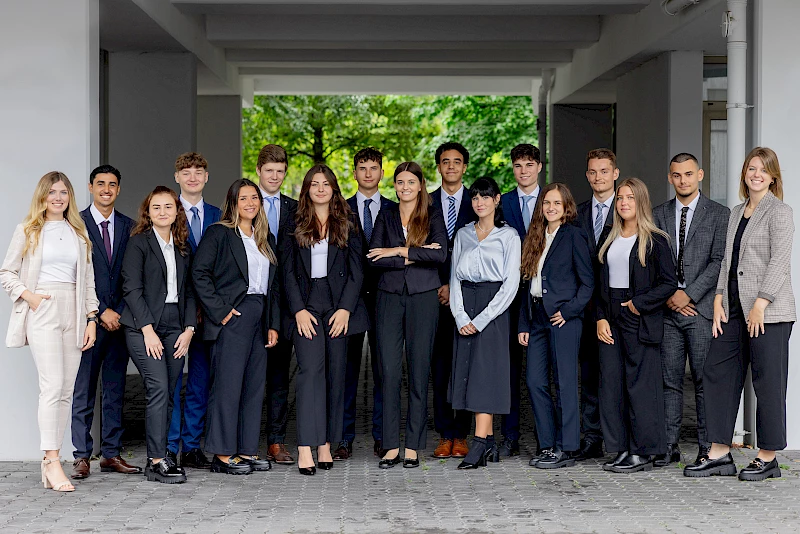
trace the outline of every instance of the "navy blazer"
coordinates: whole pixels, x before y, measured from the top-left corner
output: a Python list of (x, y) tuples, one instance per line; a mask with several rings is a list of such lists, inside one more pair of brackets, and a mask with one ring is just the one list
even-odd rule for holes
[(522, 241), (524, 242), (527, 232), (524, 225), (524, 221), (522, 216), (517, 188), (514, 189), (502, 195), (501, 200), (502, 214), (507, 223), (517, 231)]
[[(594, 288), (594, 275), (586, 236), (583, 230), (570, 224), (565, 224), (560, 227), (551, 245), (545, 258), (541, 273), (542, 285), (542, 302), (549, 317), (559, 311), (566, 321), (582, 317), (584, 309), (591, 299)], [(522, 299), (522, 312), (519, 319), (519, 332), (530, 332), (533, 321), (532, 299), (530, 294), (531, 280), (525, 280), (523, 284)]]
[[(597, 253), (600, 247), (595, 243), (594, 232), (594, 220), (592, 211), (592, 198), (582, 203), (577, 206), (577, 216), (573, 223), (583, 229), (587, 237), (587, 241), (595, 268), (599, 270), (599, 260)], [(614, 204), (612, 200), (612, 206), (607, 212), (603, 229), (601, 233), (599, 242), (600, 246), (604, 243), (611, 230), (613, 223), (613, 218)]]
[[(364, 269), (364, 281), (362, 285), (362, 295), (374, 295), (377, 290), (377, 286), (379, 278), (379, 272), (370, 268), (368, 259), (366, 255), (369, 250), (370, 245), (366, 238), (366, 236), (363, 232), (363, 222), (361, 216), (364, 214), (358, 213), (358, 207), (357, 198), (355, 195), (346, 200), (352, 211), (352, 212), (358, 216), (357, 220), (361, 223), (362, 249), (362, 257)], [(381, 196), (380, 203), (379, 213), (383, 210), (397, 204), (391, 200)]]
[[(218, 208), (204, 201), (204, 210), (202, 235), (204, 235), (209, 226), (219, 221), (221, 217), (221, 210)], [(187, 223), (189, 230), (189, 242), (191, 247), (192, 253), (196, 252), (198, 245), (195, 241), (191, 229), (189, 220), (191, 216), (190, 212), (187, 216)]]
[[(450, 280), (452, 255), (456, 235), (459, 230), (471, 222), (477, 221), (478, 218), (472, 207), (469, 187), (464, 186), (464, 190), (453, 234), (451, 238), (447, 239), (447, 253), (445, 261), (439, 268), (440, 285), (448, 285)], [(445, 224), (445, 237), (447, 237), (446, 227), (447, 215), (447, 210), (443, 208), (441, 195), (442, 191), (440, 187), (430, 194), (432, 198), (432, 206), (438, 210), (442, 215), (442, 219)]]
[[(677, 289), (678, 285), (675, 266), (668, 239), (659, 234), (653, 234), (653, 245), (648, 252), (644, 268), (639, 261), (638, 254), (639, 238), (635, 241), (629, 260), (629, 288), (632, 294), (633, 304), (640, 314), (640, 320), (638, 336), (640, 343), (660, 344), (663, 336), (663, 315), (664, 305)], [(610, 294), (609, 273), (606, 250), (595, 291), (596, 320), (610, 319), (611, 298)]]
[(133, 220), (114, 209), (114, 235), (112, 247), (112, 257), (108, 259), (100, 232), (89, 207), (80, 213), (83, 218), (93, 245), (92, 257), (95, 279), (95, 288), (98, 300), (98, 317), (109, 308), (121, 315), (125, 306), (121, 273), (124, 254), (132, 230), (135, 224)]

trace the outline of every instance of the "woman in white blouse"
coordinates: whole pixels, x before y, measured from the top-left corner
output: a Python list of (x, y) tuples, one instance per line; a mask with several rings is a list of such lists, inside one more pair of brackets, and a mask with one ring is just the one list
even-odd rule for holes
[(40, 179), (35, 189), (28, 216), (16, 228), (0, 272), (0, 281), (13, 302), (6, 343), (10, 347), (21, 347), (29, 343), (38, 374), (39, 390), (38, 420), (41, 437), (41, 447), (45, 454), (41, 466), (43, 487), (65, 492), (75, 491), (63, 471), (59, 452), (70, 415), (70, 405), (76, 377), (80, 364), (82, 351), (93, 346), (96, 336), (96, 315), (98, 307), (91, 256), (92, 246), (75, 202), (74, 190), (67, 176), (59, 172), (50, 172)]
[(486, 465), (487, 461), (500, 461), (492, 430), (493, 414), (507, 414), (510, 410), (510, 357), (508, 339), (511, 326), (509, 308), (519, 288), (521, 247), (517, 231), (503, 222), (500, 205), (501, 195), (497, 184), (492, 178), (479, 178), (470, 189), (472, 207), (479, 219), (457, 231), (453, 250), (450, 283), (450, 306), (456, 323), (457, 337), (454, 347), (453, 364), (448, 399), (456, 410), (468, 410), (475, 413), (476, 427), (473, 441), (468, 454), (459, 465), (458, 469), (472, 469)]

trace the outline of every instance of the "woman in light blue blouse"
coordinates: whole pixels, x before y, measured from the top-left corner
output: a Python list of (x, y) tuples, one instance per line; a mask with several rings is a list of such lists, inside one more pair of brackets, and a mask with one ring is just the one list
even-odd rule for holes
[(493, 414), (507, 414), (510, 410), (510, 358), (508, 341), (510, 324), (509, 308), (519, 288), (521, 252), (521, 244), (516, 230), (504, 223), (500, 206), (500, 191), (496, 182), (489, 178), (479, 178), (469, 190), (473, 208), (479, 219), (458, 231), (454, 244), (450, 284), (450, 305), (456, 324), (453, 364), (448, 399), (456, 410), (466, 409), (475, 413), (476, 428), (470, 452), (457, 468), (472, 469), (486, 465), (487, 461), (499, 461), (499, 456), (492, 432)]

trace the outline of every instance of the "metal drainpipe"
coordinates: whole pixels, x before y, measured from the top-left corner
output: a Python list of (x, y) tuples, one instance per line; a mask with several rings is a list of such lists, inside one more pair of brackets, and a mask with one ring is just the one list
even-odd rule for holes
[(552, 69), (543, 69), (542, 74), (542, 78), (539, 90), (537, 121), (538, 138), (538, 142), (542, 160), (542, 169), (539, 179), (540, 185), (544, 185), (550, 181), (548, 175), (548, 168), (549, 160), (547, 148), (547, 121), (548, 97), (551, 85), (552, 73)]

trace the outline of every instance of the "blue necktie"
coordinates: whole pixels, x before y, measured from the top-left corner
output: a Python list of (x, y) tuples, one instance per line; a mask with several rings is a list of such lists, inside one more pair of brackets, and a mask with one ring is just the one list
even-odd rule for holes
[(531, 215), (528, 202), (531, 199), (535, 197), (532, 195), (522, 196), (522, 215), (524, 223), (525, 229), (527, 230), (529, 226), (531, 218)]
[(367, 242), (371, 241), (371, 238), (373, 230), (373, 224), (371, 211), (369, 206), (374, 201), (371, 199), (364, 199), (363, 218), (363, 227), (365, 235)]
[(276, 239), (277, 240), (278, 223), (277, 210), (275, 206), (275, 202), (279, 197), (266, 197), (266, 199), (269, 203), (269, 206), (267, 214), (269, 230)]
[(202, 236), (202, 225), (200, 219), (198, 207), (194, 206), (190, 208), (192, 215), (190, 223), (190, 229), (195, 242), (195, 244), (199, 244), (200, 240)]
[(596, 218), (594, 222), (594, 234), (596, 243), (599, 244), (600, 235), (601, 235), (604, 224), (604, 208), (606, 208), (606, 204), (597, 204), (597, 213)]
[(457, 217), (455, 207), (455, 197), (451, 196), (448, 196), (449, 205), (448, 209), (447, 224), (448, 239), (452, 239), (453, 234), (455, 229)]

